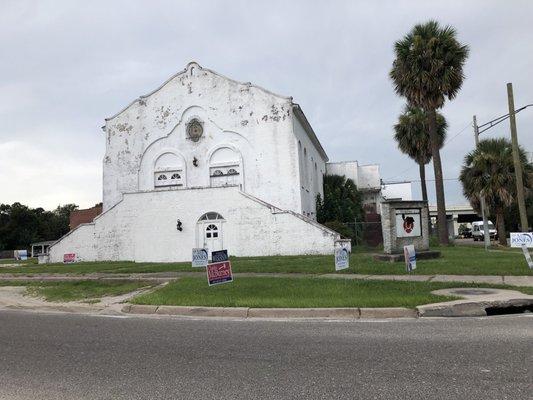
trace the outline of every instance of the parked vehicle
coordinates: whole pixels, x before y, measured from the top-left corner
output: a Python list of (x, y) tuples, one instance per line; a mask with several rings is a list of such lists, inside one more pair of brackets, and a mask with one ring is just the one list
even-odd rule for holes
[[(472, 223), (472, 236), (475, 242), (476, 241), (483, 241), (484, 239), (484, 230), (483, 221), (476, 221)], [(488, 221), (489, 232), (490, 238), (491, 240), (495, 240), (497, 237), (497, 231), (495, 228), (494, 224), (490, 221)]]

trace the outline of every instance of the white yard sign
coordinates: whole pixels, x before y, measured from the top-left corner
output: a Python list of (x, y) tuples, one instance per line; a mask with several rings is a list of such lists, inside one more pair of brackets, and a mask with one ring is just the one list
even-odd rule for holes
[(340, 247), (335, 249), (335, 270), (338, 271), (349, 268), (349, 256), (350, 254), (347, 248), (344, 247)]
[(192, 267), (206, 267), (208, 263), (208, 253), (209, 255), (208, 249), (204, 248), (193, 248), (192, 251)]
[(416, 252), (414, 246), (415, 245), (407, 245), (405, 246), (404, 247), (404, 255), (406, 267), (407, 272), (412, 272), (415, 268), (416, 270)]
[(529, 232), (513, 232), (511, 233), (510, 234), (510, 243), (511, 247), (519, 248), (523, 246), (524, 245), (528, 248), (533, 248), (533, 233)]
[(530, 254), (528, 249), (524, 243), (522, 246), (521, 246), (526, 260), (530, 269), (533, 269), (533, 261)]

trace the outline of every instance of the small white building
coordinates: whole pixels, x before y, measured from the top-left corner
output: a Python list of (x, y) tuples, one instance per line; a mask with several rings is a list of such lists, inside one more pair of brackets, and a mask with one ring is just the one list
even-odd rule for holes
[(92, 222), (80, 225), (50, 247), (50, 262), (61, 262), (65, 253), (75, 253), (78, 260), (124, 260), (170, 262), (191, 260), (191, 248), (205, 246), (211, 251), (227, 248), (231, 256), (253, 256), (307, 254), (331, 254), (340, 235), (316, 222), (316, 195), (322, 194), (323, 176), (326, 172), (327, 155), (300, 107), (289, 97), (281, 96), (251, 84), (237, 82), (192, 62), (152, 92), (135, 100), (119, 113), (107, 119), (104, 127), (106, 148), (103, 164), (103, 213)]
[(385, 200), (412, 200), (412, 191), (411, 182), (399, 182), (383, 184), (378, 164), (363, 165), (359, 165), (357, 161), (344, 161), (342, 162), (328, 162), (326, 165), (326, 174), (331, 175), (340, 175), (352, 180), (361, 192), (363, 197), (363, 205), (366, 212), (381, 214), (381, 202)]

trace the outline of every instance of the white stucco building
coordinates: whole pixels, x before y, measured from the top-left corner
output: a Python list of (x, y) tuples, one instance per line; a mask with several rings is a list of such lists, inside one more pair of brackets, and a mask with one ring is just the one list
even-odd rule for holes
[(121, 260), (170, 262), (191, 260), (191, 248), (207, 246), (210, 250), (228, 249), (231, 256), (253, 256), (301, 254), (331, 254), (340, 236), (335, 232), (315, 222), (315, 201), (317, 194), (322, 194), (322, 182), (328, 158), (300, 107), (291, 98), (278, 95), (248, 83), (237, 82), (192, 62), (154, 91), (137, 99), (117, 114), (107, 119), (104, 127), (106, 148), (103, 164), (103, 212), (92, 223), (82, 224), (50, 247), (50, 262), (61, 262), (65, 253), (75, 253), (79, 260)]
[(363, 199), (363, 205), (366, 212), (382, 214), (380, 205), (383, 200), (412, 200), (412, 189), (411, 182), (397, 182), (384, 184), (381, 178), (379, 164), (359, 165), (358, 161), (343, 161), (341, 162), (328, 162), (326, 165), (326, 174), (331, 175), (340, 175), (352, 180), (361, 192)]

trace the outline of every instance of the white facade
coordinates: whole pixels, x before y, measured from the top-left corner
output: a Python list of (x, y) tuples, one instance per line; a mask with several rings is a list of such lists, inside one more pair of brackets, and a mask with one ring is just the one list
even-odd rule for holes
[[(51, 261), (61, 261), (64, 253), (75, 253), (84, 260), (190, 261), (192, 247), (208, 245), (211, 251), (227, 247), (232, 255), (254, 255), (331, 253), (339, 235), (313, 221), (316, 217), (315, 198), (322, 193), (322, 181), (328, 158), (299, 106), (289, 97), (280, 96), (248, 83), (241, 83), (222, 76), (195, 63), (189, 63), (185, 69), (171, 78), (155, 91), (136, 100), (116, 115), (107, 119), (105, 124), (106, 148), (103, 167), (103, 214), (90, 224), (84, 224), (54, 244), (50, 249)], [(203, 215), (218, 216), (214, 221)], [(178, 230), (178, 219), (182, 229)]]
[(363, 205), (367, 211), (381, 213), (381, 209), (380, 205), (383, 200), (389, 200), (393, 199), (400, 200), (412, 200), (412, 188), (410, 182), (406, 182), (386, 184), (382, 184), (379, 167), (377, 164), (363, 165), (359, 165), (357, 161), (346, 161), (342, 162), (328, 162), (326, 165), (326, 174), (331, 175), (340, 175), (353, 180), (357, 187), (362, 192), (363, 198)]

